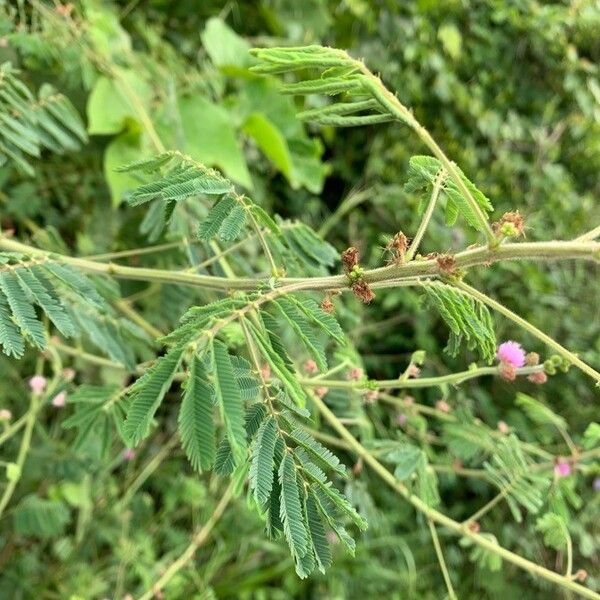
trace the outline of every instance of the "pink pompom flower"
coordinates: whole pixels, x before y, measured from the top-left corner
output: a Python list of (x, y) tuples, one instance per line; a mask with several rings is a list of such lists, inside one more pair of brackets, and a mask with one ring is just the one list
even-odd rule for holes
[(499, 361), (504, 364), (510, 365), (517, 368), (525, 366), (525, 359), (526, 355), (525, 352), (519, 343), (512, 341), (507, 341), (499, 345), (496, 356)]
[(127, 461), (127, 462), (131, 461), (135, 458), (136, 454), (135, 450), (132, 448), (125, 448), (122, 453), (123, 460)]
[(62, 391), (57, 394), (52, 400), (52, 405), (57, 408), (61, 408), (65, 406), (66, 402), (66, 392)]
[(44, 376), (40, 375), (35, 375), (29, 379), (29, 386), (32, 391), (34, 395), (40, 395), (45, 389), (47, 384), (47, 380)]
[(557, 477), (566, 477), (570, 475), (572, 471), (572, 467), (567, 461), (563, 459), (559, 459), (556, 463), (554, 468), (554, 472)]

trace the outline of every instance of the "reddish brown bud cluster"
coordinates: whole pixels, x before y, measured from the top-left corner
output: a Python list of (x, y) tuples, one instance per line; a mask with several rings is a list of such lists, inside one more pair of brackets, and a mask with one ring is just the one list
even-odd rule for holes
[(448, 254), (441, 254), (437, 256), (436, 255), (436, 259), (439, 271), (443, 274), (450, 275), (455, 271), (456, 267), (456, 260), (454, 255)]
[(514, 211), (512, 212), (508, 212), (503, 215), (500, 220), (492, 224), (492, 227), (495, 233), (509, 237), (525, 236), (524, 230), (525, 228), (524, 220), (519, 211)]
[(341, 255), (341, 259), (345, 270), (349, 272), (356, 266), (358, 266), (359, 258), (359, 253), (357, 248), (353, 247), (349, 247), (348, 249), (344, 251)]
[(386, 246), (386, 250), (391, 253), (391, 257), (387, 260), (388, 264), (398, 264), (403, 262), (408, 246), (409, 241), (406, 235), (402, 232), (398, 232)]
[(366, 282), (361, 280), (354, 282), (351, 286), (351, 288), (357, 298), (359, 298), (363, 303), (368, 304), (375, 298), (375, 294)]

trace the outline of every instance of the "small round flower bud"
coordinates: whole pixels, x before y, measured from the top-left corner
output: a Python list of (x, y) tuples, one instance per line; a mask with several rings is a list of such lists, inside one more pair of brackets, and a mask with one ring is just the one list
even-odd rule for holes
[(135, 450), (132, 448), (125, 448), (122, 453), (122, 457), (124, 461), (129, 462), (131, 461), (135, 458), (136, 454)]
[(450, 413), (451, 411), (451, 407), (445, 400), (441, 399), (437, 401), (435, 405), (437, 410), (444, 413)]
[(410, 406), (414, 405), (415, 401), (415, 400), (413, 396), (408, 395), (403, 398), (403, 401), (406, 406)]
[(317, 365), (315, 361), (311, 359), (309, 359), (305, 361), (303, 365), (303, 369), (306, 374), (315, 374), (319, 372), (318, 366)]
[(368, 404), (372, 404), (376, 402), (379, 396), (379, 391), (377, 390), (368, 390), (363, 394), (363, 398), (364, 402)]
[(0, 409), (0, 421), (10, 421), (12, 418), (12, 412), (8, 409)]
[(52, 405), (57, 408), (61, 408), (65, 406), (66, 402), (66, 392), (62, 391), (61, 390), (52, 400)]
[(67, 367), (63, 369), (63, 377), (67, 382), (71, 382), (75, 378), (76, 372), (73, 368)]
[(594, 491), (599, 492), (600, 492), (600, 477), (596, 477), (593, 482), (592, 487)]
[(407, 415), (403, 413), (399, 413), (396, 417), (396, 424), (400, 426), (403, 426), (407, 423), (408, 419)]
[(550, 360), (555, 367), (558, 367), (562, 365), (563, 359), (560, 355), (555, 355), (557, 354), (550, 356)]
[(557, 477), (565, 477), (570, 475), (572, 471), (572, 468), (569, 462), (568, 463), (565, 459), (559, 458), (556, 463), (554, 468), (554, 472)]
[(44, 376), (40, 375), (36, 375), (31, 377), (28, 383), (31, 390), (34, 395), (38, 396), (43, 393), (45, 389), (47, 384), (47, 380)]
[(333, 303), (329, 297), (327, 297), (322, 300), (320, 304), (320, 308), (325, 312), (330, 314), (334, 312), (335, 308), (334, 304)]
[(501, 363), (498, 368), (500, 377), (506, 381), (514, 381), (516, 378), (516, 369), (513, 365), (505, 363)]
[(357, 248), (353, 247), (350, 247), (342, 253), (341, 257), (342, 263), (346, 271), (348, 272), (352, 271), (354, 267), (358, 265), (359, 257), (359, 253)]
[(357, 367), (353, 367), (348, 371), (346, 376), (349, 381), (356, 380), (360, 380), (363, 376), (364, 373), (362, 368)]
[(525, 364), (528, 366), (535, 366), (539, 364), (540, 358), (538, 353), (534, 352), (530, 352), (526, 354), (525, 359)]
[(271, 369), (269, 364), (268, 363), (264, 363), (261, 367), (260, 372), (262, 379), (266, 381), (270, 378), (271, 373)]
[(503, 434), (507, 434), (509, 431), (509, 427), (507, 423), (501, 420), (497, 422), (497, 428), (499, 432)]
[(420, 376), (421, 370), (418, 366), (413, 363), (411, 363), (408, 367), (406, 373), (408, 377), (417, 378)]
[(527, 378), (530, 382), (537, 384), (542, 384), (546, 383), (548, 378), (545, 372), (541, 371), (538, 372), (530, 374)]
[(322, 398), (328, 393), (329, 389), (329, 388), (322, 386), (314, 389), (314, 392), (317, 397)]
[(574, 579), (578, 581), (583, 582), (587, 579), (588, 575), (588, 572), (584, 569), (581, 569), (577, 570), (574, 576)]
[(468, 528), (471, 532), (475, 533), (479, 533), (480, 529), (481, 529), (480, 526), (479, 522), (475, 521), (470, 521), (468, 524)]

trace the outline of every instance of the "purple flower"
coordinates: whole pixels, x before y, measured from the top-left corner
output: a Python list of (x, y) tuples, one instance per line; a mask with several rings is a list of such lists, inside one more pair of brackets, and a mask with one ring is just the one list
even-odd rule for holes
[(600, 492), (600, 477), (596, 477), (593, 482), (593, 490), (597, 492)]
[(408, 419), (407, 415), (402, 413), (396, 416), (396, 423), (401, 426), (403, 426), (407, 423)]
[(568, 462), (563, 459), (559, 459), (554, 468), (554, 472), (557, 477), (565, 477), (570, 475), (572, 470), (571, 466)]
[(43, 392), (47, 385), (47, 381), (45, 377), (41, 375), (36, 375), (31, 377), (29, 381), (29, 386), (32, 391), (34, 395), (39, 395)]
[(122, 453), (123, 460), (128, 461), (126, 462), (132, 461), (135, 457), (136, 453), (134, 449), (132, 448), (125, 448)]
[(525, 352), (519, 343), (512, 341), (508, 341), (499, 345), (496, 356), (500, 362), (517, 368), (525, 366)]

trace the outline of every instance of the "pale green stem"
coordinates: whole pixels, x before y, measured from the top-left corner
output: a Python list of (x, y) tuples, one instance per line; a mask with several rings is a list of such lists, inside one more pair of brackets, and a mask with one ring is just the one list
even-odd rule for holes
[(419, 226), (414, 238), (407, 252), (404, 260), (407, 262), (411, 261), (414, 257), (425, 232), (428, 226), (440, 193), (442, 185), (442, 179), (438, 176), (435, 180), (433, 187), (431, 196), (425, 212)]
[(574, 239), (574, 241), (583, 242), (587, 241), (591, 241), (595, 239), (600, 236), (600, 224), (598, 226), (591, 230)]
[(566, 577), (533, 562), (497, 544), (483, 535), (472, 531), (466, 526), (448, 517), (425, 503), (420, 499), (409, 492), (404, 484), (397, 480), (350, 432), (322, 400), (313, 394), (313, 401), (316, 407), (330, 425), (352, 448), (355, 454), (363, 458), (364, 462), (389, 486), (428, 518), (461, 536), (469, 538), (477, 545), (499, 556), (505, 560), (532, 574), (540, 577), (567, 589), (573, 590), (586, 598), (600, 600), (600, 594), (582, 586)]
[(83, 257), (89, 260), (93, 260), (97, 261), (108, 260), (119, 258), (124, 258), (144, 255), (161, 252), (165, 250), (178, 248), (184, 244), (184, 240), (179, 240), (181, 241), (172, 242), (151, 246), (102, 254), (90, 255)]
[[(468, 380), (489, 375), (500, 376), (500, 367), (492, 367), (478, 367), (478, 368), (442, 376), (411, 379), (367, 380), (350, 381), (346, 380), (333, 380), (313, 378), (301, 378), (300, 383), (309, 387), (323, 386), (333, 389), (356, 389), (360, 390), (375, 389), (406, 389), (434, 387), (450, 384), (457, 385)], [(543, 371), (543, 365), (517, 368), (515, 374), (524, 376)]]
[(387, 90), (379, 78), (372, 74), (365, 66), (361, 64), (362, 69), (366, 76), (366, 85), (378, 101), (395, 117), (400, 121), (409, 125), (442, 164), (447, 173), (453, 180), (478, 220), (481, 230), (485, 233), (490, 247), (496, 246), (498, 241), (490, 225), (487, 217), (467, 187), (454, 163), (449, 159), (427, 130), (417, 120), (411, 111), (402, 104), (394, 94)]
[(450, 600), (457, 600), (457, 597), (452, 585), (451, 579), (445, 561), (442, 549), (434, 523), (430, 517), (427, 520), (431, 534), (434, 546), (440, 567), (446, 586)]
[(506, 496), (510, 490), (510, 485), (502, 490), (488, 502), (482, 507), (467, 519), (463, 523), (467, 524), (478, 521), (493, 508), (503, 500)]
[(553, 349), (571, 363), (590, 376), (600, 384), (600, 373), (584, 362), (573, 353), (554, 340), (546, 334), (530, 323), (510, 310), (500, 303), (465, 283), (461, 281), (453, 281), (452, 285), (488, 306), (511, 320)]
[[(254, 291), (265, 285), (266, 280), (253, 278), (240, 278), (230, 279), (226, 277), (210, 276), (169, 270), (133, 267), (109, 263), (105, 263), (46, 252), (0, 234), (0, 248), (10, 251), (22, 252), (33, 257), (52, 259), (71, 265), (85, 272), (110, 275), (117, 278), (168, 283), (174, 283), (222, 291), (235, 290)], [(502, 260), (529, 259), (551, 260), (576, 258), (596, 260), (596, 255), (600, 250), (600, 243), (590, 242), (552, 242), (504, 244), (492, 250), (484, 247), (467, 250), (455, 255), (456, 266), (463, 268)], [(364, 278), (368, 283), (380, 282), (385, 283), (402, 278), (437, 275), (440, 270), (435, 260), (413, 261), (409, 263), (373, 269), (365, 271)], [(294, 285), (296, 290), (348, 290), (348, 281), (346, 275), (300, 278), (281, 278), (278, 282), (283, 286)]]
[(264, 253), (268, 260), (271, 269), (271, 273), (274, 277), (278, 275), (278, 269), (272, 254), (265, 237), (260, 226), (256, 220), (250, 208), (244, 205), (246, 212), (250, 218), (253, 227), (258, 238)]

